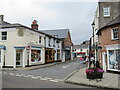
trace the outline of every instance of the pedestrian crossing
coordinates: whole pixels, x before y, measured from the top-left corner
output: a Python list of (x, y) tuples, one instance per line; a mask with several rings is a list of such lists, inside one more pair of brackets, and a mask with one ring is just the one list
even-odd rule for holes
[(3, 72), (3, 74), (6, 74), (14, 76), (21, 77), (30, 78), (38, 80), (48, 81), (55, 82), (55, 83), (58, 82), (62, 82), (64, 80), (60, 79), (55, 79), (47, 77), (39, 76), (29, 75), (25, 74), (13, 73)]

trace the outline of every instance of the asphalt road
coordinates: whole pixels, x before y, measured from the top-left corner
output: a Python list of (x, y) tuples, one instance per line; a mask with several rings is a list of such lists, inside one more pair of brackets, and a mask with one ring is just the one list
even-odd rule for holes
[(12, 75), (5, 74), (3, 77), (3, 82), (2, 87), (5, 88), (91, 88), (89, 87), (88, 87), (77, 85), (70, 84), (62, 82), (56, 82), (45, 80), (36, 79), (32, 78), (23, 77), (19, 77)]
[(56, 65), (44, 68), (42, 68), (34, 70), (30, 70), (26, 71), (28, 70), (14, 71), (7, 71), (7, 73), (21, 74), (20, 75), (22, 74), (29, 75), (37, 76), (46, 77), (54, 79), (58, 79), (63, 80), (70, 74), (74, 71), (83, 67), (84, 66), (86, 65), (82, 65), (76, 60), (72, 62), (69, 62), (68, 60), (68, 62)]
[[(86, 65), (82, 65), (76, 60), (72, 62), (68, 62), (52, 66), (44, 68), (37, 69), (35, 70), (29, 70), (13, 71), (7, 71), (3, 72), (2, 81), (2, 87), (5, 88), (86, 88), (90, 89), (91, 87), (93, 90), (93, 87), (82, 86), (80, 85), (75, 85), (67, 83), (64, 82), (64, 79), (70, 74), (77, 69), (79, 69), (83, 67), (84, 66)], [(98, 89), (94, 87), (95, 90), (101, 90), (103, 89)]]

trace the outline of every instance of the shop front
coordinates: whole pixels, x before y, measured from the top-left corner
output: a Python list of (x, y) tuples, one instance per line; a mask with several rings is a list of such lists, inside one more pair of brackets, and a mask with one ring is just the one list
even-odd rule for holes
[(41, 47), (34, 47), (36, 46), (33, 47), (32, 45), (31, 50), (31, 62), (30, 60), (32, 66), (33, 65), (42, 64), (43, 62), (43, 58), (41, 57), (45, 57), (41, 54), (43, 54), (43, 51)]
[(54, 52), (55, 54), (54, 49), (50, 48), (46, 48), (45, 51), (45, 60), (46, 64), (48, 62), (54, 62)]
[(108, 66), (108, 70), (115, 71), (116, 71), (120, 72), (120, 47), (119, 49), (118, 45), (110, 45), (108, 46), (107, 47), (107, 58), (108, 64), (107, 62)]

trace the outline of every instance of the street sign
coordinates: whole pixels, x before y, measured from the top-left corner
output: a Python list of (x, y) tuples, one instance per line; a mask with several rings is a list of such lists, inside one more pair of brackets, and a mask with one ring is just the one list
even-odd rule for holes
[(102, 47), (91, 46), (91, 49), (102, 49)]
[(26, 49), (29, 54), (31, 47), (29, 46), (27, 46)]

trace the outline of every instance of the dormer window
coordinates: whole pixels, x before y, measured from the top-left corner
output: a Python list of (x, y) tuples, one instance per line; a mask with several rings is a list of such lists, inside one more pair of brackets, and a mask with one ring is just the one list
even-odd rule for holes
[(110, 7), (103, 7), (103, 16), (105, 17), (109, 17), (110, 15)]

